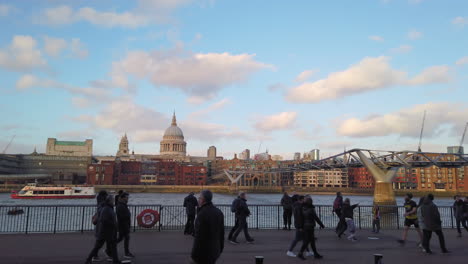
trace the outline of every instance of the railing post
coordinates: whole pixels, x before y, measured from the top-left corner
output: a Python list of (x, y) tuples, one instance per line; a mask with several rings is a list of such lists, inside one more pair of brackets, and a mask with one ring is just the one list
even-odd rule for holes
[(257, 204), (256, 206), (256, 227), (258, 231), (259, 227), (259, 217), (258, 210), (259, 206)]
[(399, 208), (400, 207), (396, 206), (396, 215), (397, 229), (400, 229), (399, 220)]
[(359, 229), (363, 229), (361, 227), (361, 206), (358, 206), (358, 210), (359, 224)]
[(134, 218), (133, 216), (134, 221), (133, 232), (136, 232), (136, 227), (137, 223), (134, 222), (138, 222), (136, 220), (137, 215), (136, 214), (136, 210), (137, 206), (134, 206)]
[(82, 209), (82, 217), (81, 230), (82, 235), (84, 231), (84, 226), (85, 210), (85, 206), (83, 206)]
[(54, 230), (53, 232), (55, 235), (56, 231), (57, 218), (57, 214), (58, 208), (56, 205), (55, 210), (54, 225)]
[(454, 213), (453, 211), (453, 207), (450, 207), (450, 211), (451, 221), (452, 230), (454, 227), (453, 219), (454, 221), (453, 217)]
[(280, 207), (281, 206), (277, 205), (277, 228), (279, 231), (280, 227)]
[(30, 207), (28, 207), (27, 210), (26, 221), (25, 234), (28, 234), (28, 230), (29, 220)]

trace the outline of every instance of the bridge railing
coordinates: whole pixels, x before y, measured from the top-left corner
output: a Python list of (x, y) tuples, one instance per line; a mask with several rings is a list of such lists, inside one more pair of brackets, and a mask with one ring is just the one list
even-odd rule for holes
[[(97, 207), (89, 205), (62, 205), (18, 206), (0, 206), (0, 233), (49, 233), (82, 232), (95, 230), (91, 220)], [(184, 228), (186, 221), (185, 207), (175, 205), (128, 205), (132, 216), (132, 228), (133, 232), (145, 230), (180, 230)], [(283, 229), (283, 208), (279, 205), (249, 205), (251, 214), (247, 222), (250, 229)], [(381, 206), (381, 229), (399, 229), (403, 227), (405, 208), (398, 206)], [(355, 226), (360, 229), (372, 229), (372, 206), (358, 206), (354, 211)], [(160, 214), (160, 222), (152, 228), (145, 228), (138, 226), (137, 215), (145, 209), (157, 210)], [(334, 229), (339, 219), (332, 211), (332, 206), (324, 205), (316, 205), (316, 212), (326, 227)], [(443, 228), (456, 228), (452, 206), (439, 206)], [(226, 229), (234, 226), (235, 217), (231, 210), (230, 205), (216, 205), (224, 213)], [(24, 213), (13, 215), (7, 214), (14, 209), (21, 209)]]

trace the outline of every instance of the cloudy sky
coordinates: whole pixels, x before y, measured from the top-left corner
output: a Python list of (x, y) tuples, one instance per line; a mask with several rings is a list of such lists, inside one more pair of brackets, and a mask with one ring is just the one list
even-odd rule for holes
[(356, 147), (378, 149), (416, 149), (423, 112), (428, 111), (422, 149), (428, 151), (445, 151), (446, 145), (458, 145), (468, 113), (468, 1), (403, 0), (331, 1), (275, 1), (267, 0), (245, 1), (214, 0), (60, 1), (0, 1), (0, 112), (0, 152), (14, 135), (16, 136), (7, 153), (31, 153), (35, 145), (42, 152), (49, 136), (64, 140), (94, 139), (94, 154), (115, 154), (121, 136), (127, 132), (131, 148), (138, 153), (159, 153), (159, 143), (174, 110), (187, 141), (189, 155), (206, 155), (206, 148), (215, 144), (219, 153), (230, 158), (247, 147), (254, 153), (265, 150), (291, 158), (294, 153), (320, 148), (325, 155)]

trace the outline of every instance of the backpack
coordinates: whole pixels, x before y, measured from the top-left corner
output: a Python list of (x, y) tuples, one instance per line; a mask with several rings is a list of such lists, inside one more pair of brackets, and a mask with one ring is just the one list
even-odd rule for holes
[(231, 212), (234, 213), (237, 211), (237, 199), (236, 199), (232, 202), (231, 207)]

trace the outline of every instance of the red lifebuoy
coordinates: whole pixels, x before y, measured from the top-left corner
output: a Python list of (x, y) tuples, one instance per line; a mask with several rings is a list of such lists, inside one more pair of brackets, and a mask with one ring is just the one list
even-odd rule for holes
[(159, 212), (151, 209), (144, 209), (137, 217), (138, 226), (146, 228), (151, 228), (160, 220), (160, 216)]

